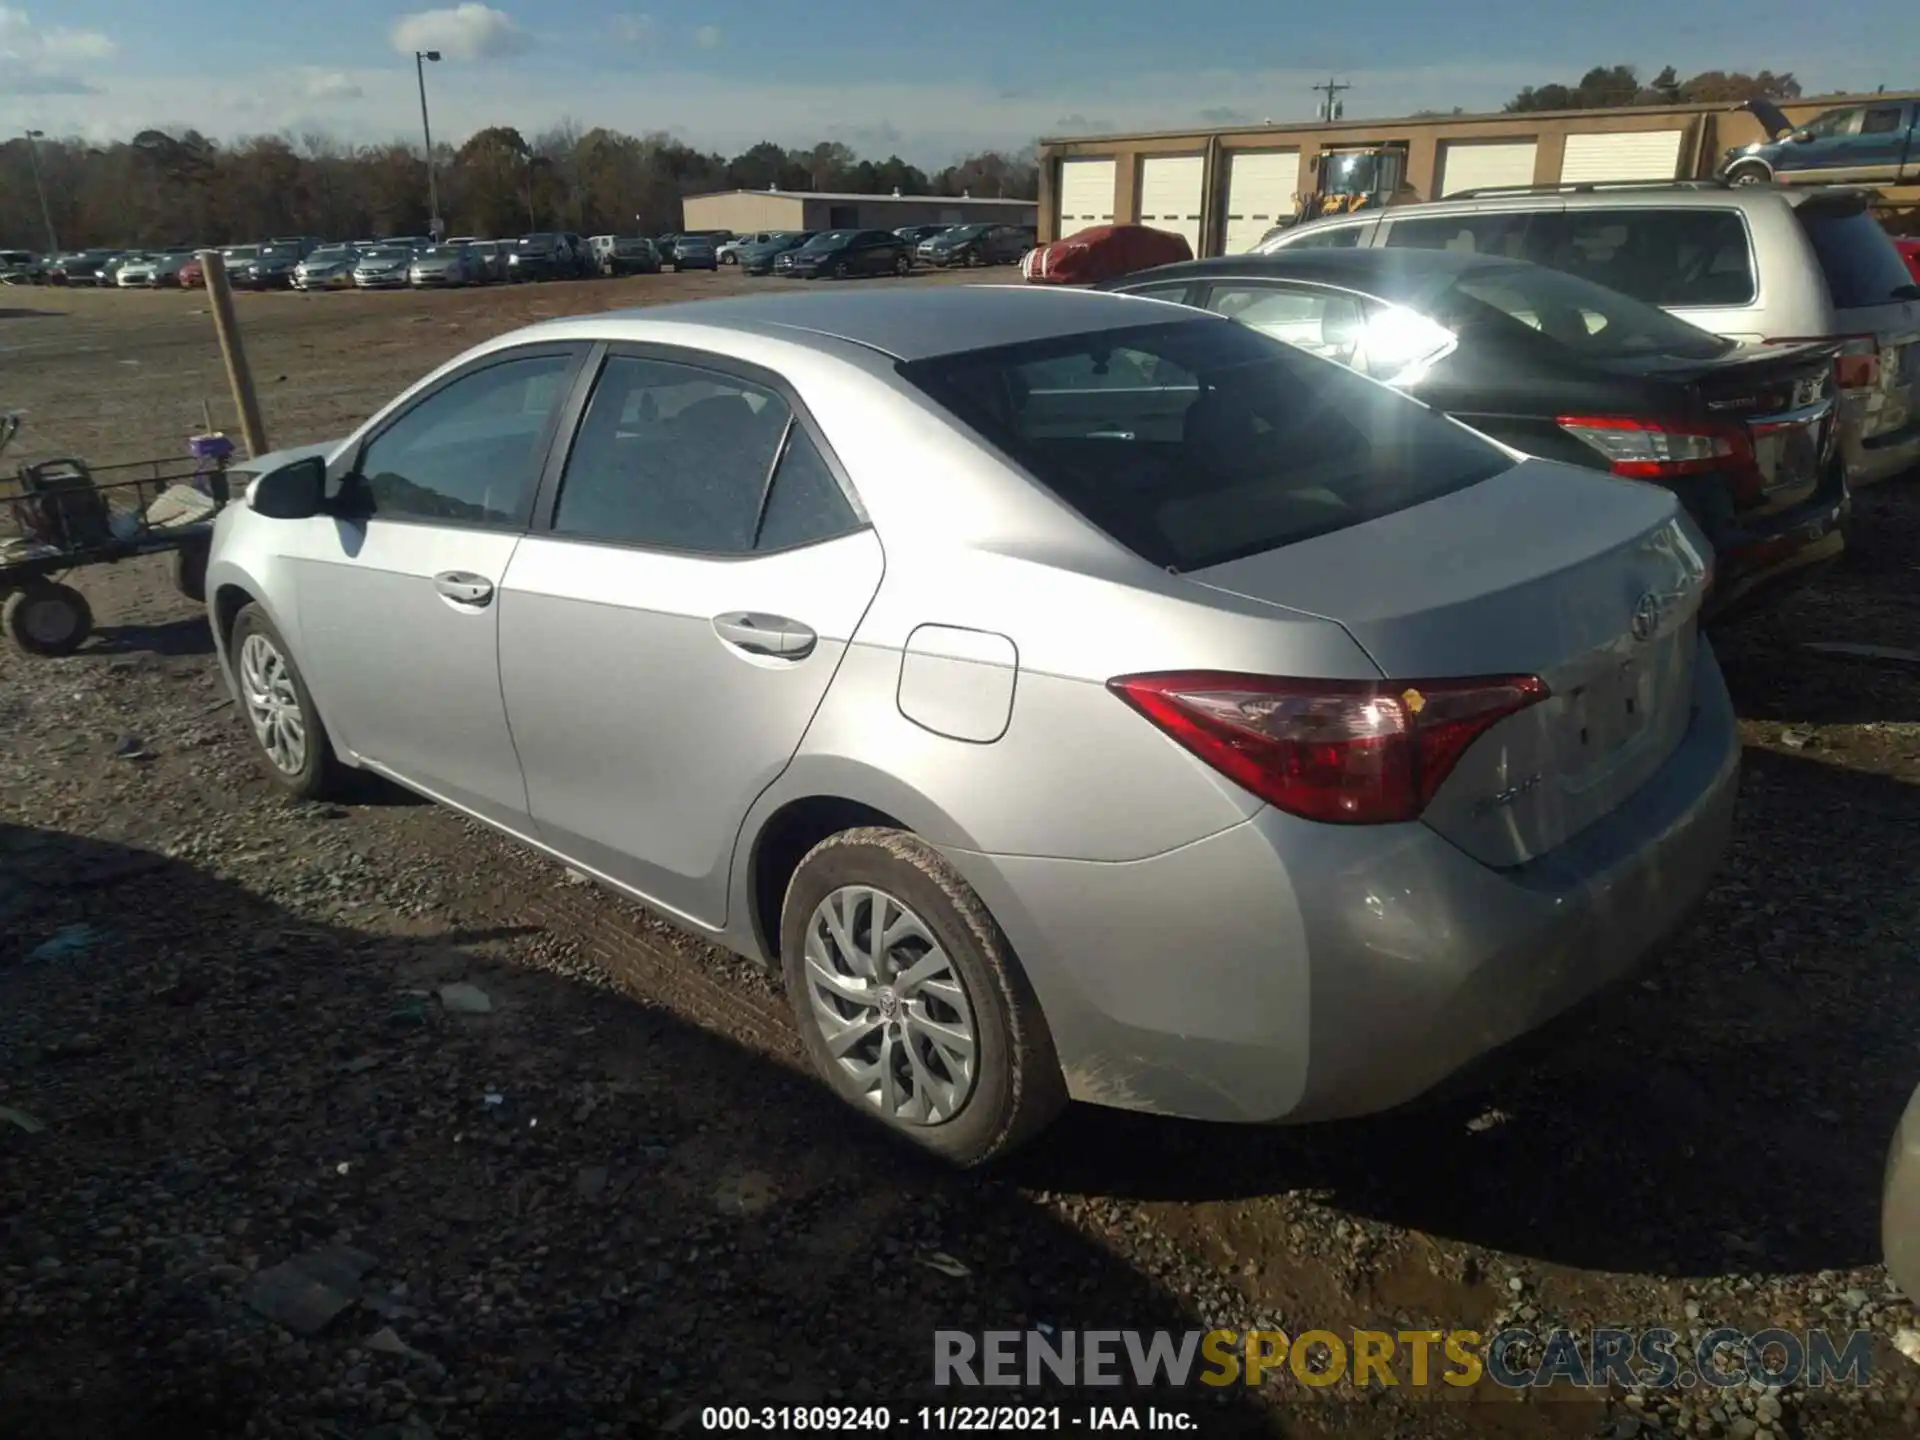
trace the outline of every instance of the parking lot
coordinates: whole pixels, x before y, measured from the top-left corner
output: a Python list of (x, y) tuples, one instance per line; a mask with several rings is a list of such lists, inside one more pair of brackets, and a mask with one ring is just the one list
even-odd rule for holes
[[(449, 813), (381, 789), (352, 807), (287, 807), (268, 787), (215, 673), (203, 620), (152, 565), (81, 575), (102, 631), (70, 660), (0, 660), (0, 1100), (45, 1127), (0, 1126), (0, 1268), (0, 1433), (28, 1435), (490, 1435), (591, 1436), (696, 1429), (702, 1403), (926, 1395), (934, 1328), (1273, 1326), (1289, 1329), (1611, 1326), (1876, 1331), (1867, 1391), (1686, 1391), (1544, 1406), (1487, 1386), (1446, 1400), (1310, 1392), (1283, 1375), (1257, 1396), (1199, 1403), (1224, 1428), (1363, 1435), (1525, 1434), (1888, 1435), (1913, 1425), (1917, 1371), (1893, 1346), (1915, 1316), (1879, 1269), (1878, 1196), (1888, 1137), (1920, 1070), (1920, 665), (1807, 648), (1920, 644), (1920, 489), (1905, 479), (1861, 493), (1845, 565), (1715, 639), (1742, 717), (1747, 759), (1734, 854), (1705, 905), (1638, 975), (1496, 1066), (1476, 1089), (1368, 1122), (1272, 1131), (1216, 1128), (1082, 1108), (1008, 1170), (956, 1180), (872, 1137), (805, 1077), (774, 981)], [(183, 453), (204, 412), (233, 424), (204, 293), (0, 291), (0, 404), (26, 412), (18, 459), (66, 453), (104, 462)], [(252, 294), (236, 298), (274, 446), (340, 435), (405, 384), (478, 340), (541, 317), (777, 286), (728, 272), (431, 293)], [(254, 1272), (328, 1243), (372, 1257), (354, 1313), (312, 1337), (274, 1330), (239, 1299)], [(464, 980), (487, 996), (485, 1013), (450, 1013), (436, 992)], [(860, 284), (979, 283), (979, 273)]]

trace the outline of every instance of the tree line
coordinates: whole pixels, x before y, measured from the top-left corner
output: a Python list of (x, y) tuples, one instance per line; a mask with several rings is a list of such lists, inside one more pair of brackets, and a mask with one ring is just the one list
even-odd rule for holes
[(1625, 106), (1691, 103), (1723, 103), (1731, 105), (1756, 97), (1784, 103), (1802, 98), (1802, 86), (1791, 73), (1705, 71), (1683, 80), (1671, 65), (1662, 69), (1651, 81), (1642, 83), (1634, 66), (1594, 66), (1573, 85), (1555, 83), (1525, 87), (1503, 107), (1507, 113), (1613, 108)]
[[(341, 239), (427, 233), (430, 217), (427, 163), (421, 148), (401, 142), (355, 146), (323, 134), (259, 136), (223, 144), (195, 131), (144, 130), (127, 141), (95, 146), (78, 140), (14, 139), (0, 146), (0, 247), (40, 250), (48, 243), (33, 175), (35, 165), (60, 248), (239, 243), (274, 235), (309, 234)], [(984, 152), (930, 174), (894, 155), (876, 162), (835, 141), (793, 150), (766, 140), (731, 158), (700, 150), (665, 132), (638, 136), (566, 123), (530, 138), (507, 126), (485, 128), (457, 147), (435, 145), (435, 180), (448, 233), (501, 237), (542, 230), (653, 235), (680, 228), (685, 195), (739, 188), (1034, 199), (1038, 166), (1032, 153)]]

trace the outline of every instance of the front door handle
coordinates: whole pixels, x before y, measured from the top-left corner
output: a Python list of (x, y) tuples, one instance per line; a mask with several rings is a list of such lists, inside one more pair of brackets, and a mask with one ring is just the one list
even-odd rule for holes
[(713, 629), (723, 641), (749, 654), (787, 659), (800, 659), (811, 653), (819, 638), (812, 629), (799, 622), (781, 616), (755, 612), (730, 612), (712, 618)]
[(434, 576), (434, 584), (440, 595), (458, 604), (475, 607), (483, 607), (489, 603), (494, 589), (492, 582), (477, 573), (459, 571), (447, 571)]

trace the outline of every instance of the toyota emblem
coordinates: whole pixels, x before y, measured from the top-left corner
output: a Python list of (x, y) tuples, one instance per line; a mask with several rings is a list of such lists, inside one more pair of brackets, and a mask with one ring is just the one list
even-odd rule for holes
[(1652, 639), (1658, 630), (1661, 614), (1660, 598), (1650, 592), (1641, 596), (1634, 608), (1631, 619), (1631, 631), (1635, 639), (1644, 642)]

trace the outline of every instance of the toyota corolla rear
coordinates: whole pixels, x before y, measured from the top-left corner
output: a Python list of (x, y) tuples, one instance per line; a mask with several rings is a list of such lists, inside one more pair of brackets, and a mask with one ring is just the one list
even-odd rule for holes
[(1222, 1120), (1318, 1119), (1375, 1112), (1416, 1096), (1483, 1053), (1527, 1032), (1624, 972), (1686, 918), (1728, 844), (1740, 751), (1729, 699), (1697, 617), (1710, 577), (1705, 541), (1668, 491), (1513, 454), (1396, 392), (1237, 325), (1204, 317), (1169, 323), (1156, 324), (903, 365), (914, 385), (1115, 547), (1110, 561), (1056, 556), (1042, 579), (1018, 543), (987, 547), (969, 624), (1016, 639), (1019, 679), (1006, 736), (968, 760), (945, 804), (975, 816), (974, 844), (948, 852), (1012, 938), (1044, 1007), (1072, 1094), (1087, 1101)]

